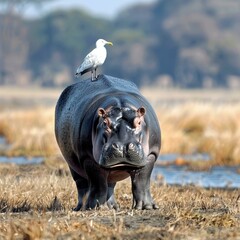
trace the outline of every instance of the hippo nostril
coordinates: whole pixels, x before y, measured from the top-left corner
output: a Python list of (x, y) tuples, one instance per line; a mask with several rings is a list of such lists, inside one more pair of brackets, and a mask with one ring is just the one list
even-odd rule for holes
[(135, 144), (131, 143), (128, 145), (129, 149), (134, 149), (134, 145)]
[(112, 153), (114, 157), (120, 157), (122, 158), (124, 153), (123, 152), (123, 145), (120, 143), (112, 143), (111, 147), (112, 145)]
[(123, 151), (123, 145), (118, 143), (113, 143), (112, 146), (113, 148), (119, 151)]
[(119, 147), (117, 143), (113, 143), (112, 146), (114, 149), (119, 149)]

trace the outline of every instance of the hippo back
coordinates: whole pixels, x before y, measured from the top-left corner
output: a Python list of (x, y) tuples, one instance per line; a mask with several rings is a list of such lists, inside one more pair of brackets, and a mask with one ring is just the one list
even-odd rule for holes
[(98, 101), (105, 96), (112, 95), (118, 93), (129, 93), (135, 95), (141, 95), (141, 94), (135, 84), (129, 81), (104, 75), (100, 75), (97, 81), (92, 81), (89, 79), (83, 81), (79, 81), (78, 83), (71, 85), (64, 90), (59, 99), (57, 105), (56, 110), (56, 118), (60, 118), (59, 113), (60, 115), (65, 108), (70, 108), (72, 111), (69, 111), (69, 114), (71, 114), (73, 110), (81, 104), (81, 108), (78, 113), (80, 117), (83, 117), (86, 110), (88, 108), (94, 103), (92, 102)]

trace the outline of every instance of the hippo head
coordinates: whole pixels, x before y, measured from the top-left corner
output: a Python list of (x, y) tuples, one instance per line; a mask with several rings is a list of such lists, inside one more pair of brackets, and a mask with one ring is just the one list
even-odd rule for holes
[(146, 163), (146, 152), (148, 152), (148, 140), (147, 127), (145, 122), (144, 117), (146, 111), (144, 107), (142, 107), (135, 109), (128, 107), (112, 107), (107, 109), (99, 108), (98, 111), (98, 122), (96, 128), (95, 136), (93, 136), (93, 151), (95, 160), (104, 168), (113, 168), (125, 166), (130, 167), (143, 167)]

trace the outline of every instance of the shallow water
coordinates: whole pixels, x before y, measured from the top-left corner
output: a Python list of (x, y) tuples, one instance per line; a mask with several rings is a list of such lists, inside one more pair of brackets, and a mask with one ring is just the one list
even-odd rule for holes
[(12, 157), (0, 156), (0, 163), (12, 163), (21, 165), (22, 164), (39, 164), (43, 162), (43, 157), (39, 157), (27, 158), (22, 156), (18, 157)]
[(187, 185), (191, 184), (204, 187), (217, 188), (226, 188), (224, 187), (233, 188), (240, 188), (240, 175), (237, 171), (237, 167), (233, 167), (219, 166), (214, 167), (209, 171), (188, 171), (187, 166), (182, 166), (171, 165), (167, 166), (156, 166), (153, 171), (152, 176), (153, 179), (159, 179), (160, 175), (162, 178), (162, 182), (168, 184)]
[(209, 155), (205, 153), (197, 153), (195, 154), (188, 155), (174, 154), (162, 154), (157, 161), (157, 165), (155, 166), (152, 174), (152, 178), (160, 180), (164, 183), (168, 184), (187, 185), (191, 184), (204, 187), (217, 188), (223, 188), (227, 187), (232, 188), (240, 188), (240, 173), (238, 173), (238, 169), (240, 169), (240, 166), (237, 167), (219, 166), (212, 167), (209, 171), (190, 171), (186, 165), (175, 165), (176, 159), (183, 159), (187, 161), (210, 161), (211, 159)]

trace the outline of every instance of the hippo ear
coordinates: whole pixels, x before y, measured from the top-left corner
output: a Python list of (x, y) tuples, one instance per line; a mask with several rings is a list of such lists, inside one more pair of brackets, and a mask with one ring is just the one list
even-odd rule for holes
[(98, 115), (103, 118), (105, 118), (107, 115), (106, 111), (102, 108), (99, 108), (98, 111)]
[(140, 107), (137, 111), (139, 117), (141, 117), (145, 115), (146, 111), (147, 110), (143, 107)]

